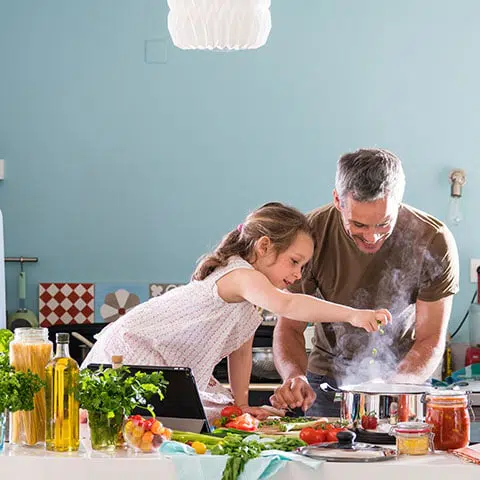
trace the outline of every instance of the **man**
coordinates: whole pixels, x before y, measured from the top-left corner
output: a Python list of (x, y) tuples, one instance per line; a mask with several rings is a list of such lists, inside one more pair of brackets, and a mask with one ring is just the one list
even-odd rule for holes
[(301, 407), (310, 416), (339, 416), (338, 404), (333, 403), (334, 394), (323, 392), (319, 385), (326, 382), (333, 386), (355, 384), (374, 379), (397, 383), (422, 383), (430, 377), (442, 358), (454, 293), (458, 291), (458, 255), (454, 239), (447, 227), (436, 218), (402, 203), (405, 181), (401, 160), (391, 152), (381, 149), (362, 149), (342, 156), (338, 162), (333, 202), (308, 214), (315, 237), (315, 253), (302, 278), (292, 289), (358, 308), (388, 308), (394, 317), (391, 325), (371, 335), (347, 324), (316, 323), (312, 352), (307, 360), (303, 333), (307, 324), (279, 317), (274, 333), (273, 347), (276, 367), (284, 381), (271, 398), (272, 405), (278, 408)]

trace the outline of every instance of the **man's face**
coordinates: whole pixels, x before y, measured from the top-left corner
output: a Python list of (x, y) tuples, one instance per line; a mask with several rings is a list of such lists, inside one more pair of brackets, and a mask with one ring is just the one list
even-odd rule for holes
[(354, 200), (349, 193), (342, 202), (334, 189), (334, 202), (335, 206), (341, 215), (344, 227), (347, 233), (354, 241), (359, 250), (368, 254), (373, 254), (378, 252), (386, 240), (392, 233), (398, 217), (399, 204), (393, 198), (384, 198), (369, 202), (359, 202)]

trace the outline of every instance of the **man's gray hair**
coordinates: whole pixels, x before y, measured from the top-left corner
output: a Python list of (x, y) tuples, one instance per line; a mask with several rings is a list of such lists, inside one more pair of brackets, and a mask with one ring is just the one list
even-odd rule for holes
[(351, 194), (353, 199), (360, 202), (368, 202), (387, 197), (395, 199), (399, 204), (402, 200), (405, 187), (405, 176), (400, 159), (390, 151), (383, 149), (368, 148), (345, 154), (338, 160), (337, 167), (335, 187), (342, 203), (348, 194)]

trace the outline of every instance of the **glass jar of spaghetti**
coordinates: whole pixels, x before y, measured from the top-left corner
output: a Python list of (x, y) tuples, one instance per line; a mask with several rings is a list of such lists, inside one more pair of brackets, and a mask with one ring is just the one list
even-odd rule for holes
[(464, 391), (441, 390), (429, 393), (426, 397), (426, 417), (425, 421), (431, 425), (434, 435), (434, 448), (437, 450), (451, 450), (465, 447), (469, 444), (470, 424), (468, 395)]
[[(52, 356), (52, 343), (48, 339), (48, 329), (44, 328), (25, 328), (16, 328), (14, 334), (14, 339), (10, 344), (10, 363), (16, 370), (27, 371), (29, 370), (38, 375), (43, 380), (45, 380), (45, 368)], [(34, 397), (34, 409), (31, 411), (19, 411), (10, 414), (10, 435), (9, 439), (11, 443), (31, 446), (45, 442), (45, 429), (46, 411), (45, 392), (43, 387)]]

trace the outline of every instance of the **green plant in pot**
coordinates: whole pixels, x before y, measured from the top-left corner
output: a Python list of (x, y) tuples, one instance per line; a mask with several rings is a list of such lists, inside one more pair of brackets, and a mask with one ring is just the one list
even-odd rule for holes
[(144, 408), (154, 417), (154, 411), (147, 401), (157, 393), (162, 401), (167, 383), (161, 371), (149, 373), (137, 372), (133, 375), (126, 366), (118, 368), (101, 368), (97, 370), (84, 369), (80, 373), (80, 387), (79, 392), (80, 406), (88, 411), (89, 424), (92, 448), (96, 450), (115, 450), (118, 438), (121, 434), (124, 418), (132, 413), (135, 408), (139, 407)]
[(0, 329), (0, 451), (4, 448), (5, 432), (7, 416), (7, 412), (26, 411), (34, 410), (34, 395), (44, 387), (44, 383), (39, 376), (31, 372), (16, 371), (10, 364), (8, 354), (9, 344), (13, 338), (13, 333), (5, 329)]

